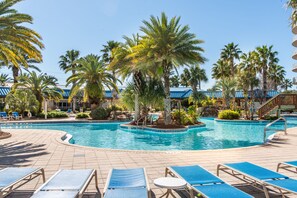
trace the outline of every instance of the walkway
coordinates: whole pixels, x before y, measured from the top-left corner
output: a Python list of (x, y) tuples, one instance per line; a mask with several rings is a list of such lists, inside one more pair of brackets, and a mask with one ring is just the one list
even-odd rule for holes
[[(280, 138), (271, 144), (266, 146), (235, 149), (203, 151), (165, 152), (129, 151), (120, 151), (91, 148), (69, 145), (61, 143), (60, 137), (64, 135), (64, 132), (58, 131), (25, 129), (10, 129), (5, 131), (12, 132), (12, 137), (4, 140), (0, 140), (0, 169), (8, 166), (31, 167), (44, 167), (47, 179), (59, 169), (78, 169), (93, 168), (98, 170), (99, 182), (99, 187), (102, 192), (108, 172), (111, 168), (123, 168), (146, 167), (152, 190), (158, 198), (164, 191), (155, 187), (152, 183), (153, 179), (164, 176), (164, 167), (172, 165), (181, 165), (200, 164), (215, 174), (217, 164), (227, 162), (249, 161), (271, 169), (275, 170), (278, 162), (297, 159), (297, 129), (288, 129), (288, 136), (280, 135)], [(33, 190), (38, 188), (41, 184), (41, 179), (29, 183), (22, 188), (23, 192), (14, 193), (12, 197), (29, 197)], [(250, 187), (241, 188), (257, 197), (264, 197), (264, 194)], [(240, 182), (225, 174), (221, 174), (222, 178), (231, 183), (234, 184)], [(94, 184), (91, 184), (90, 192), (95, 192)], [(295, 176), (293, 173), (285, 172), (289, 176)], [(94, 197), (91, 193), (90, 197)]]

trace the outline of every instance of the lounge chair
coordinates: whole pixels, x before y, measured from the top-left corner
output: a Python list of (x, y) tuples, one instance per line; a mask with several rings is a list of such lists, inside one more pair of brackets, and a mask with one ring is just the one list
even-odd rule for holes
[(278, 164), (277, 168), (277, 172), (279, 172), (280, 169), (282, 169), (295, 173), (297, 173), (297, 161), (289, 161), (287, 162), (283, 162)]
[(150, 198), (151, 194), (148, 181), (147, 179), (146, 172), (144, 168), (137, 168), (135, 169), (114, 169), (110, 170), (105, 187), (103, 193), (104, 198), (123, 198), (127, 197), (132, 198)]
[(0, 118), (6, 120), (11, 118), (7, 115), (7, 113), (6, 112), (0, 112)]
[(22, 115), (18, 115), (20, 114), (17, 112), (12, 112), (12, 116), (11, 117), (16, 120), (22, 119)]
[(87, 169), (83, 170), (60, 170), (55, 174), (45, 183), (38, 189), (33, 194), (32, 198), (43, 198), (47, 197), (64, 198), (76, 198), (76, 197), (80, 198), (84, 195), (83, 194), (89, 185), (92, 179), (94, 178), (97, 191), (100, 192), (98, 188), (98, 185), (97, 174), (96, 170), (90, 169)]
[(196, 165), (191, 166), (175, 166), (167, 167), (165, 171), (165, 176), (169, 175), (183, 179), (187, 182), (187, 188), (189, 192), (191, 198), (195, 198), (194, 192), (208, 198), (225, 198), (230, 197), (245, 198), (250, 198), (253, 197), (240, 190), (230, 185), (200, 166)]
[(239, 179), (244, 182), (253, 186), (260, 190), (264, 191), (266, 198), (269, 198), (268, 190), (277, 190), (284, 197), (284, 193), (290, 193), (297, 194), (297, 180), (290, 178), (286, 176), (248, 162), (242, 162), (238, 163), (219, 164), (217, 170), (218, 175), (220, 170)]
[(43, 182), (45, 182), (45, 178), (44, 171), (42, 168), (7, 168), (0, 170), (0, 198), (1, 198), (7, 195), (13, 191), (13, 190), (18, 188), (22, 186), (35, 178), (39, 176), (42, 176), (43, 180)]

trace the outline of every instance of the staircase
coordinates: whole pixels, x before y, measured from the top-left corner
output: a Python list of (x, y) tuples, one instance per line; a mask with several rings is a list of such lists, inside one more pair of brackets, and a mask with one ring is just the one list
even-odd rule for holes
[(278, 95), (272, 98), (265, 103), (263, 105), (259, 107), (258, 112), (259, 118), (262, 118), (269, 113), (275, 109), (281, 106), (282, 105), (295, 105), (295, 108), (297, 108), (297, 94), (278, 94)]

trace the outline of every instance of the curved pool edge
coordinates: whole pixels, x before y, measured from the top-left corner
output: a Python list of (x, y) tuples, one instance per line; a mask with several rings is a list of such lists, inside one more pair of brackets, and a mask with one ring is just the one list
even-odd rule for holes
[[(102, 148), (87, 146), (80, 145), (76, 144), (72, 144), (68, 142), (63, 141), (62, 139), (67, 133), (67, 132), (60, 130), (54, 130), (46, 129), (49, 131), (56, 131), (65, 133), (62, 136), (56, 137), (56, 141), (61, 144), (77, 148), (85, 148), (93, 150), (104, 151), (117, 152), (144, 153), (188, 153), (207, 152), (219, 152), (231, 150), (244, 150), (258, 148), (262, 147), (266, 147), (270, 145), (271, 140), (267, 141), (264, 143), (257, 145), (248, 146), (244, 147), (231, 148), (219, 149), (199, 150), (136, 150), (120, 149)], [(288, 130), (297, 130), (297, 127), (291, 127), (293, 128), (289, 128)], [(270, 135), (274, 137), (277, 133)]]
[(125, 129), (131, 130), (129, 129), (136, 130), (141, 130), (153, 132), (158, 132), (171, 133), (186, 132), (192, 129), (204, 127), (207, 125), (204, 123), (202, 123), (198, 125), (190, 125), (183, 127), (185, 128), (168, 129), (155, 128), (144, 126), (138, 126), (127, 124), (119, 124), (120, 128)]

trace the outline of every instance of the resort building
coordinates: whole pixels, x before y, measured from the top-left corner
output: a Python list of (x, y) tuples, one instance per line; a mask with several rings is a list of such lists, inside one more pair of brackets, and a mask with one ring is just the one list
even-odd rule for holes
[[(71, 101), (70, 103), (68, 100), (70, 93), (70, 89), (63, 88), (63, 98), (59, 101), (48, 101), (48, 107), (50, 110), (59, 109), (63, 111), (67, 111), (68, 109), (72, 109), (73, 105)], [(192, 94), (192, 89), (187, 87), (182, 88), (171, 88), (170, 94), (172, 101), (172, 106), (177, 106), (177, 101), (182, 101), (189, 98)], [(212, 99), (216, 99), (217, 105), (221, 105), (223, 100), (222, 91), (199, 91), (206, 96)], [(8, 86), (6, 87), (0, 87), (0, 108), (3, 109), (5, 108), (5, 99), (6, 95), (10, 92), (11, 88)], [(236, 91), (235, 95), (236, 101), (237, 106), (243, 107), (244, 103), (244, 93), (241, 91)], [(263, 97), (263, 93), (259, 90), (254, 90), (255, 102), (255, 106), (256, 108), (260, 106), (260, 102)], [(105, 96), (103, 106), (108, 106), (112, 99), (112, 90), (105, 90)], [(77, 110), (84, 106), (86, 108), (90, 105), (86, 104), (83, 105), (82, 96), (78, 96), (76, 100), (77, 104), (76, 105)], [(270, 99), (279, 94), (279, 91), (270, 90), (272, 91), (268, 91), (266, 99)], [(125, 89), (119, 89), (120, 93)], [(121, 97), (118, 93), (117, 98)], [(250, 92), (248, 97), (250, 98)]]

